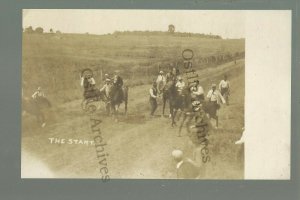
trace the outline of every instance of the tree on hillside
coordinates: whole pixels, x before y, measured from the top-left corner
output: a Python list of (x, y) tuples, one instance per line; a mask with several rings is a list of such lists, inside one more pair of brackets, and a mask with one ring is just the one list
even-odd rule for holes
[(53, 29), (51, 28), (49, 32), (52, 33), (53, 33)]
[(170, 33), (174, 33), (175, 31), (175, 26), (172, 24), (171, 23), (168, 27), (168, 32)]
[(43, 28), (39, 27), (38, 26), (35, 30), (36, 33), (42, 34), (44, 32)]
[(56, 33), (57, 34), (61, 34), (61, 31), (57, 30)]
[(33, 26), (30, 26), (25, 29), (25, 33), (33, 33), (34, 31), (32, 27)]

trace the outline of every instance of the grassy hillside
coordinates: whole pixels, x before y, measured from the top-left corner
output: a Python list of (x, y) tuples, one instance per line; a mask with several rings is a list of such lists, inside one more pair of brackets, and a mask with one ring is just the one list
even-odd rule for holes
[(79, 85), (79, 72), (84, 68), (88, 67), (95, 70), (96, 81), (99, 87), (104, 73), (113, 74), (116, 69), (130, 86), (149, 83), (152, 79), (157, 74), (159, 66), (165, 68), (171, 64), (174, 66), (178, 65), (182, 62), (181, 53), (185, 48), (189, 48), (193, 50), (195, 54), (193, 62), (196, 68), (213, 66), (217, 63), (205, 63), (204, 58), (217, 55), (225, 54), (229, 54), (233, 55), (238, 52), (244, 52), (244, 39), (227, 40), (219, 39), (202, 38), (197, 35), (191, 35), (184, 37), (182, 35), (154, 34), (113, 34), (109, 35), (67, 34), (29, 34), (23, 33), (23, 58), (22, 63), (24, 94), (29, 95), (39, 85), (45, 88), (46, 92), (51, 95), (55, 93), (55, 97), (60, 100), (65, 101), (76, 98), (81, 98), (82, 91)]

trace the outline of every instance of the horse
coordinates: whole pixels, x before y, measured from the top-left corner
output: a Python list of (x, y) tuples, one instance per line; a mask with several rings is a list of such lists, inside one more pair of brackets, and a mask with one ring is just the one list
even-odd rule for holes
[(128, 96), (128, 90), (129, 90), (128, 86), (123, 85), (121, 88), (116, 87), (118, 86), (113, 85), (110, 89), (109, 95), (110, 97), (110, 108), (113, 112), (113, 114), (117, 114), (119, 108), (122, 103), (123, 102), (124, 102), (125, 108), (125, 115), (127, 114)]
[(210, 120), (212, 117), (216, 122), (216, 128), (218, 128), (218, 120), (219, 120), (218, 118), (217, 111), (220, 107), (220, 105), (219, 104), (215, 104), (214, 102), (207, 101), (203, 101), (202, 103), (204, 112), (208, 114)]
[(169, 105), (170, 113), (172, 121), (172, 128), (175, 124), (176, 126), (175, 118), (176, 114), (179, 109), (182, 111), (183, 111), (185, 106), (185, 102), (183, 99), (185, 98), (184, 94), (179, 94), (179, 92), (177, 90), (175, 83), (175, 81), (171, 80), (165, 86), (163, 90), (163, 117), (164, 115), (164, 111), (167, 99), (169, 103)]
[(46, 123), (46, 121), (44, 113), (44, 108), (50, 108), (51, 106), (51, 105), (48, 99), (44, 98), (39, 98), (35, 99), (29, 98), (24, 97), (23, 99), (22, 97), (22, 107), (23, 111), (32, 115), (36, 117), (38, 123), (43, 127), (45, 127)]

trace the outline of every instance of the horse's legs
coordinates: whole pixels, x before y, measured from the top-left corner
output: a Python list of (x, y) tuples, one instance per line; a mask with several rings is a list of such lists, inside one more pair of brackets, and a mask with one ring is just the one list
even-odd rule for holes
[(171, 104), (170, 102), (170, 113), (172, 120), (172, 128), (175, 124), (176, 126), (175, 119), (176, 111), (175, 110)]
[(166, 101), (166, 99), (163, 95), (163, 104), (162, 115), (164, 116), (165, 107)]
[(127, 115), (127, 109), (128, 99), (125, 99), (124, 103), (125, 105), (125, 115)]
[(112, 109), (110, 109), (111, 107), (110, 103), (106, 103), (106, 112), (109, 117), (110, 114), (110, 110)]
[(210, 119), (214, 119), (216, 123), (216, 126), (214, 127), (218, 128), (218, 116), (216, 115), (217, 116), (209, 117), (210, 121), (212, 120)]
[(39, 113), (37, 116), (37, 118), (39, 125), (41, 125), (43, 128), (46, 124), (45, 121), (45, 117), (43, 113)]
[(181, 119), (182, 113), (184, 113), (183, 108), (181, 108), (177, 118), (178, 118), (179, 121), (180, 117)]
[(114, 115), (115, 113), (115, 104), (114, 106), (111, 102), (110, 106), (111, 114)]
[(178, 110), (174, 108), (173, 108), (174, 122), (175, 123), (176, 119), (175, 121), (177, 113)]
[(227, 92), (226, 97), (225, 102), (226, 100), (226, 105), (229, 105), (229, 97)]
[(170, 115), (168, 116), (172, 117), (172, 113), (175, 114), (173, 113), (175, 109), (171, 104), (171, 101), (169, 99), (169, 103)]
[(184, 116), (179, 128), (178, 134), (179, 138), (181, 135), (181, 131), (185, 121), (187, 117), (187, 116), (184, 112)]

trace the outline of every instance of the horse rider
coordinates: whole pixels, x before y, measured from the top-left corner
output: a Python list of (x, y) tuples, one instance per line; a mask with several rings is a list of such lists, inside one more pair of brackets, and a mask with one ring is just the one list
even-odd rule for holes
[(104, 86), (100, 89), (100, 93), (103, 93), (105, 97), (106, 102), (107, 101), (110, 99), (111, 83), (111, 79), (107, 78), (105, 81), (105, 82)]
[(155, 111), (157, 108), (157, 100), (156, 100), (158, 97), (157, 83), (154, 81), (152, 85), (152, 86), (149, 91), (150, 95), (149, 100), (151, 108), (151, 110), (150, 115), (153, 116)]
[(227, 92), (227, 95), (229, 95), (230, 89), (230, 85), (228, 79), (227, 81), (227, 77), (228, 76), (224, 75), (224, 79), (220, 81), (219, 85), (219, 89), (220, 91), (222, 96), (224, 97), (224, 96)]
[(106, 77), (104, 77), (105, 79), (104, 78), (105, 82), (107, 79), (111, 79), (111, 76), (110, 78), (109, 74), (106, 73), (104, 76)]
[(222, 102), (224, 105), (226, 102), (225, 100), (219, 91), (218, 89), (217, 91), (216, 84), (212, 84), (211, 91), (210, 89), (207, 95), (208, 100), (211, 104), (213, 108), (214, 112), (213, 115), (216, 115), (216, 111), (220, 108), (220, 103)]
[(178, 74), (179, 76), (179, 70), (174, 67), (173, 67), (167, 75), (166, 78), (166, 82), (172, 81), (176, 81), (177, 79)]
[(95, 93), (95, 85), (96, 83), (93, 77), (91, 76), (93, 75), (88, 75), (83, 77), (81, 77), (81, 84), (80, 84), (84, 89), (84, 95), (85, 99), (91, 98), (96, 96)]
[(194, 96), (194, 99), (198, 101), (204, 101), (204, 91), (202, 87), (201, 85), (200, 87), (199, 80), (196, 80), (195, 83), (195, 85), (191, 87), (192, 96)]
[(116, 103), (119, 99), (120, 103), (119, 101), (120, 104), (123, 100), (123, 95), (124, 97), (122, 88), (123, 86), (123, 80), (120, 76), (116, 74), (113, 79), (114, 92), (115, 92), (113, 96), (113, 99)]
[(176, 85), (175, 85), (177, 90), (179, 94), (182, 94), (182, 92), (185, 86), (185, 82), (184, 82), (182, 77), (180, 76), (179, 75), (178, 80), (176, 83)]
[(38, 87), (36, 91), (33, 93), (32, 97), (33, 99), (44, 98), (45, 96), (44, 92), (43, 92), (41, 87)]
[(33, 100), (37, 102), (41, 100), (45, 101), (48, 105), (50, 107), (51, 107), (51, 103), (49, 101), (46, 97), (41, 87), (38, 87), (36, 91), (33, 93), (32, 98)]
[(164, 72), (162, 71), (160, 71), (158, 76), (156, 80), (157, 86), (158, 94), (162, 93), (162, 91), (166, 84), (166, 77), (164, 76)]

